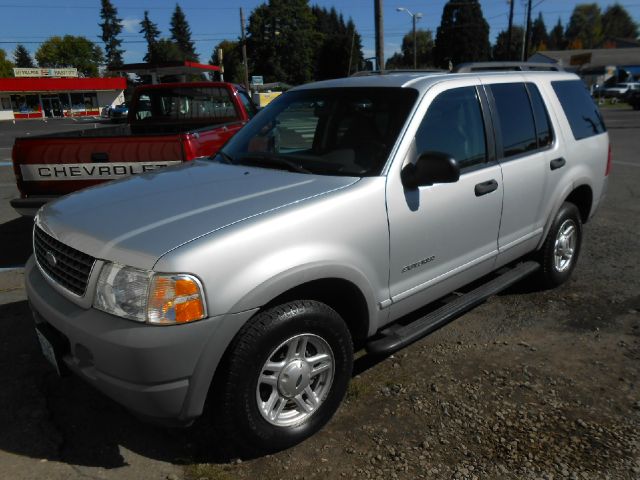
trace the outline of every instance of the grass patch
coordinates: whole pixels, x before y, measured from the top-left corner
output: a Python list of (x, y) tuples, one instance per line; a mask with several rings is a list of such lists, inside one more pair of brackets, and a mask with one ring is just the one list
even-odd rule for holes
[(354, 378), (350, 381), (346, 395), (346, 400), (348, 401), (357, 400), (366, 396), (370, 394), (372, 388), (372, 384), (366, 382), (361, 378)]
[(624, 102), (620, 102), (613, 104), (607, 100), (603, 103), (598, 105), (601, 110), (625, 110), (633, 108), (628, 104)]
[(233, 467), (227, 465), (205, 464), (194, 464), (185, 467), (185, 474), (187, 479), (194, 480), (199, 480), (203, 479), (210, 480), (233, 480), (237, 477), (231, 473), (231, 468)]

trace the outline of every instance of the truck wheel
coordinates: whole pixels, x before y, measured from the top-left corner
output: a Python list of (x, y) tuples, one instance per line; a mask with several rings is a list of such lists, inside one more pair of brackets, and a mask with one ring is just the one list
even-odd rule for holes
[(558, 212), (548, 233), (540, 253), (540, 260), (542, 265), (541, 278), (542, 287), (553, 288), (560, 285), (568, 280), (574, 269), (580, 252), (582, 235), (582, 226), (580, 214), (576, 206), (565, 201)]
[(333, 309), (318, 301), (302, 300), (273, 307), (258, 314), (242, 328), (231, 347), (226, 378), (222, 390), (222, 413), (227, 433), (240, 446), (249, 444), (259, 452), (282, 450), (300, 442), (322, 428), (331, 418), (343, 399), (351, 376), (353, 361), (352, 339), (344, 321)]

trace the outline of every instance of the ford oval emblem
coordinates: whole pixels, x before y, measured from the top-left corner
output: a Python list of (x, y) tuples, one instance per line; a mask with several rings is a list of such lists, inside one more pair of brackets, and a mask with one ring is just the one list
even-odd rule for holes
[(48, 263), (51, 267), (55, 267), (57, 264), (57, 260), (53, 253), (51, 251), (47, 251), (45, 256)]

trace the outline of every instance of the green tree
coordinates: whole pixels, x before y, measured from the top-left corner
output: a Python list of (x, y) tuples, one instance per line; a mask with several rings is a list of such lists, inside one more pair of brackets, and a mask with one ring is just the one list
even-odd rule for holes
[(313, 76), (317, 80), (344, 77), (362, 68), (363, 60), (361, 37), (357, 31), (355, 25), (351, 19), (345, 23), (344, 19), (333, 7), (329, 10), (315, 6), (310, 9), (314, 17), (314, 28), (317, 35)]
[(549, 35), (548, 50), (562, 50), (566, 49), (567, 45), (566, 39), (564, 35), (564, 28), (561, 21), (560, 17), (554, 27), (550, 32)]
[(179, 51), (182, 54), (180, 60), (195, 61), (195, 62), (199, 61), (199, 57), (195, 51), (194, 43), (191, 39), (191, 30), (184, 13), (177, 3), (171, 19), (171, 38), (177, 46)]
[(444, 7), (440, 25), (437, 30), (434, 51), (435, 66), (447, 68), (450, 62), (455, 65), (463, 62), (488, 60), (490, 56), (489, 26), (483, 16), (481, 7), (478, 0), (449, 0)]
[(508, 38), (508, 31), (501, 31), (497, 36), (495, 45), (493, 47), (493, 59), (497, 61), (512, 61), (519, 60), (522, 54), (524, 30), (521, 26), (514, 25), (512, 28), (511, 44), (509, 49), (507, 48)]
[(157, 63), (156, 57), (158, 56), (158, 39), (160, 35), (160, 32), (156, 24), (149, 19), (148, 11), (144, 11), (144, 18), (140, 23), (141, 29), (138, 33), (142, 33), (147, 43), (147, 52), (143, 58), (144, 61), (150, 63)]
[(532, 25), (531, 31), (530, 54), (532, 54), (539, 50), (545, 49), (549, 42), (549, 37), (543, 17), (541, 11), (538, 16), (534, 21)]
[(98, 72), (98, 66), (103, 63), (103, 53), (99, 46), (82, 36), (76, 36), (66, 35), (63, 37), (55, 36), (50, 38), (41, 45), (35, 55), (36, 59), (41, 67), (58, 68), (63, 68), (68, 67), (77, 68), (80, 73), (85, 76), (97, 76)]
[(100, 37), (105, 46), (105, 57), (107, 68), (116, 68), (123, 65), (123, 50), (120, 48), (122, 40), (117, 37), (122, 31), (122, 26), (121, 19), (117, 17), (117, 10), (109, 0), (101, 0), (101, 6), (100, 17), (102, 21), (99, 25), (102, 32)]
[(605, 37), (629, 39), (636, 39), (638, 36), (638, 28), (625, 8), (617, 3), (607, 8), (602, 16), (602, 22), (603, 36)]
[(6, 52), (2, 49), (0, 49), (0, 78), (13, 77), (13, 69), (14, 65), (11, 61), (6, 58)]
[(242, 83), (244, 80), (244, 67), (242, 57), (242, 51), (240, 42), (238, 41), (222, 40), (213, 50), (209, 63), (212, 65), (221, 66), (218, 60), (217, 50), (222, 48), (223, 54), (224, 76), (225, 81), (236, 83)]
[(570, 48), (578, 48), (578, 46), (588, 49), (596, 47), (603, 40), (602, 29), (602, 18), (600, 8), (595, 2), (590, 4), (578, 4), (574, 9), (566, 29), (565, 36)]
[(23, 68), (32, 68), (36, 67), (36, 66), (30, 54), (26, 48), (22, 45), (18, 44), (14, 52), (14, 62), (16, 67)]
[(175, 61), (180, 61), (184, 60), (184, 53), (174, 41), (166, 38), (162, 38), (156, 42), (155, 46), (156, 50), (155, 52), (154, 63), (159, 63)]
[[(413, 30), (404, 35), (400, 53), (396, 53), (387, 60), (385, 69), (413, 69), (414, 64), (413, 59)], [(417, 68), (423, 68), (433, 67), (433, 52), (434, 44), (431, 31), (422, 29), (416, 29), (416, 41), (418, 46), (417, 55)]]
[(313, 78), (314, 68), (314, 53), (319, 35), (314, 29), (314, 17), (308, 4), (308, 0), (269, 0), (268, 4), (263, 4), (254, 9), (249, 18), (247, 41), (247, 48), (250, 61), (250, 71), (258, 75), (263, 75), (266, 82), (277, 81), (293, 84), (300, 84), (308, 82)]

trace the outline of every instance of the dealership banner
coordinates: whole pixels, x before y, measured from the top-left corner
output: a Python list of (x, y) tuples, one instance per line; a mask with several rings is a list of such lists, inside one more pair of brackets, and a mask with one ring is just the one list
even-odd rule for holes
[(78, 70), (75, 68), (13, 68), (14, 76), (19, 78), (20, 77), (78, 77)]

